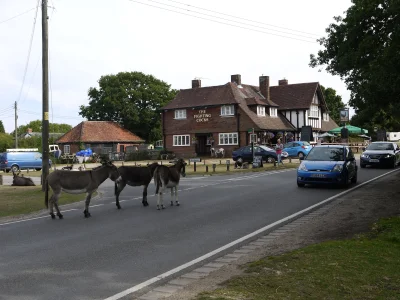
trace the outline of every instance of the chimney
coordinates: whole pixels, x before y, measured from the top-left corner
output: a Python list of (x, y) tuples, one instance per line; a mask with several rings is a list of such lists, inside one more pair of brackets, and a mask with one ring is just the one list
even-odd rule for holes
[(279, 86), (286, 85), (288, 85), (288, 80), (287, 79), (283, 79), (278, 81)]
[(269, 80), (269, 76), (260, 76), (259, 79), (259, 88), (262, 95), (268, 100), (270, 100), (270, 89)]
[(231, 81), (232, 83), (236, 83), (237, 85), (241, 85), (241, 75), (239, 74), (235, 74), (237, 75), (231, 75)]
[(200, 88), (201, 86), (201, 80), (199, 79), (195, 79), (193, 80), (192, 81), (192, 88)]
[(32, 129), (30, 128), (28, 128), (27, 131), (28, 134), (31, 134), (32, 133)]

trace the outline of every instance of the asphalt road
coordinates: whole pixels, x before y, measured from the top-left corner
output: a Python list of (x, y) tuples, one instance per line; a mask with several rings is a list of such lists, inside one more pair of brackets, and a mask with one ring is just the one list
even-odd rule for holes
[[(70, 299), (83, 300), (107, 298), (214, 250), (274, 222), (290, 215), (343, 191), (338, 188), (297, 188), (295, 170), (278, 170), (273, 172), (252, 173), (237, 175), (183, 178), (180, 187), (179, 198), (181, 207), (169, 207), (162, 211), (156, 211), (155, 206), (154, 187), (152, 182), (149, 189), (149, 207), (142, 207), (141, 200), (142, 187), (126, 187), (120, 196), (122, 209), (117, 210), (114, 202), (113, 183), (109, 181), (104, 182), (100, 190), (103, 194), (103, 198), (92, 201), (91, 218), (87, 219), (83, 217), (83, 203), (79, 203), (78, 209), (63, 210), (64, 220), (52, 220), (48, 215), (34, 219), (0, 225), (0, 299)], [(359, 169), (359, 184), (389, 171), (388, 169), (369, 169)], [(169, 204), (170, 194), (165, 196), (165, 203)]]

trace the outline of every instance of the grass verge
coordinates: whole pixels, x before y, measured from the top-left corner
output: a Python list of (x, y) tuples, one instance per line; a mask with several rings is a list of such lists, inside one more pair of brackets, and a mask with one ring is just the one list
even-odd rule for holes
[[(40, 210), (45, 209), (45, 195), (42, 191), (42, 186), (32, 186), (22, 187), (8, 186), (0, 185), (0, 192), (1, 196), (0, 201), (0, 217), (17, 216), (15, 215), (27, 214), (40, 211)], [(85, 199), (85, 194), (72, 194), (62, 193), (59, 199), (59, 204), (61, 205), (81, 201)], [(49, 197), (53, 194), (50, 190)], [(96, 192), (93, 197), (98, 194)]]
[(280, 256), (269, 257), (244, 265), (245, 275), (234, 278), (226, 282), (215, 291), (202, 293), (197, 296), (195, 300), (227, 300), (250, 299), (254, 300), (277, 299), (400, 299), (400, 217), (395, 217), (381, 220), (372, 226), (372, 230), (367, 234), (361, 235), (351, 240), (331, 241), (309, 246)]

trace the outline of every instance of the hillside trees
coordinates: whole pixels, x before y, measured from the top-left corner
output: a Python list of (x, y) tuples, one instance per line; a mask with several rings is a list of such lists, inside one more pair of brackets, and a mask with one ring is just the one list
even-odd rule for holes
[(153, 142), (162, 138), (160, 108), (164, 106), (175, 97), (177, 91), (170, 88), (170, 85), (150, 75), (146, 75), (140, 72), (121, 72), (115, 75), (106, 75), (101, 77), (99, 81), (99, 88), (91, 87), (88, 92), (89, 102), (87, 106), (80, 106), (80, 110), (79, 114), (91, 121), (113, 121), (117, 122), (125, 128), (136, 134), (148, 142)]

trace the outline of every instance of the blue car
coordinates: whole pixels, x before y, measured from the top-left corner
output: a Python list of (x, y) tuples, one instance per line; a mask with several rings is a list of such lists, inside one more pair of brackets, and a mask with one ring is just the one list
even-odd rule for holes
[(301, 159), (301, 163), (297, 171), (297, 183), (298, 187), (303, 187), (307, 184), (335, 184), (346, 187), (351, 183), (357, 183), (357, 175), (358, 167), (353, 153), (350, 147), (341, 145), (320, 145), (312, 148), (307, 157)]
[(291, 142), (284, 144), (284, 148), (283, 151), (287, 152), (290, 158), (291, 157), (296, 157), (303, 158), (308, 155), (308, 154), (312, 148), (312, 147), (308, 142), (304, 141), (293, 141), (295, 142)]
[[(263, 161), (270, 163), (274, 162), (274, 160), (277, 160), (277, 156), (275, 150), (272, 149), (268, 147), (260, 145), (255, 145), (254, 148), (254, 152), (255, 156), (261, 156)], [(252, 162), (253, 158), (251, 146), (244, 146), (232, 152), (232, 157), (233, 161), (236, 161), (241, 163), (246, 162)]]

